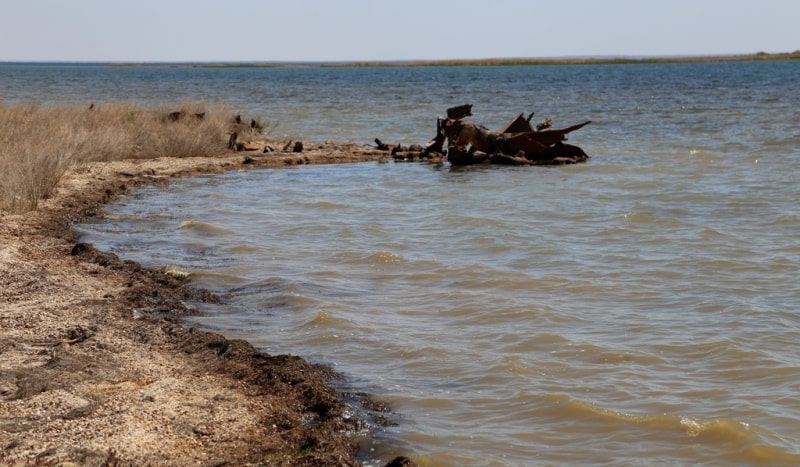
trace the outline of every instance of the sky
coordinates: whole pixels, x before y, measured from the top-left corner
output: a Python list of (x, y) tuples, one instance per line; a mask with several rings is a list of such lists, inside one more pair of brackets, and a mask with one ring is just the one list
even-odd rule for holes
[(203, 62), (292, 62), (509, 58), (720, 55), (800, 51), (800, 0), (498, 0), (490, 1), (466, 0), (319, 0), (237, 0), (233, 1), (189, 0), (0, 0), (0, 61)]

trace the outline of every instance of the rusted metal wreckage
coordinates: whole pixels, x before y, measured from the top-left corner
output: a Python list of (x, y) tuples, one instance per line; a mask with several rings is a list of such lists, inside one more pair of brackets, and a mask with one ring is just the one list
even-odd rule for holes
[(557, 165), (578, 163), (587, 161), (589, 157), (580, 147), (565, 143), (568, 133), (575, 131), (590, 123), (590, 121), (559, 129), (552, 128), (552, 121), (548, 119), (540, 123), (534, 128), (530, 122), (533, 112), (526, 119), (522, 113), (515, 117), (498, 131), (493, 131), (464, 118), (472, 116), (472, 103), (447, 109), (447, 118), (437, 118), (437, 135), (424, 147), (416, 145), (405, 148), (399, 145), (389, 147), (378, 139), (374, 140), (380, 150), (390, 151), (395, 159), (399, 161), (430, 160), (447, 159), (452, 165), (459, 166), (488, 163), (514, 165)]

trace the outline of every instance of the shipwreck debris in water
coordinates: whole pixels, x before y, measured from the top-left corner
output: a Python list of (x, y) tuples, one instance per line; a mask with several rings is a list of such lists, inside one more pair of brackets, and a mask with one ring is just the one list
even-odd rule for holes
[(375, 138), (380, 150), (390, 151), (396, 161), (442, 160), (446, 158), (452, 165), (459, 166), (487, 163), (513, 165), (559, 165), (586, 162), (589, 158), (582, 148), (565, 143), (568, 134), (592, 122), (586, 121), (569, 127), (553, 129), (551, 119), (544, 120), (534, 128), (530, 122), (535, 113), (530, 113), (527, 118), (521, 113), (511, 120), (498, 131), (494, 131), (464, 118), (472, 116), (472, 103), (447, 109), (447, 118), (437, 118), (436, 135), (426, 146), (413, 145), (408, 148), (397, 145), (388, 145)]

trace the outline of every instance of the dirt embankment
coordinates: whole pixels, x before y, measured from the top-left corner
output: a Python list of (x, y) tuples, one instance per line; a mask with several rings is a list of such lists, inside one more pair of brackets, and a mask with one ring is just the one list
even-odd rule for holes
[(91, 245), (77, 244), (69, 226), (77, 220), (97, 215), (102, 205), (135, 185), (169, 182), (170, 178), (254, 167), (278, 167), (308, 163), (353, 162), (379, 159), (380, 154), (351, 145), (339, 146), (327, 144), (301, 153), (236, 153), (214, 158), (132, 160), (73, 167), (60, 183), (55, 194), (32, 213), (0, 217), (0, 464), (21, 465), (222, 465), (357, 465), (357, 447), (349, 433), (358, 430), (360, 421), (346, 418), (341, 397), (331, 386), (331, 380), (340, 377), (327, 367), (309, 363), (298, 357), (265, 355), (245, 342), (181, 326), (179, 316), (194, 312), (184, 304), (192, 300), (217, 300), (212, 294), (188, 287), (176, 278), (96, 250)]

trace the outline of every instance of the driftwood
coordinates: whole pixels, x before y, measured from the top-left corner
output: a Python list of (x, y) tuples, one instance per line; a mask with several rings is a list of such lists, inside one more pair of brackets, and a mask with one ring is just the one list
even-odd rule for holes
[(262, 149), (262, 145), (258, 143), (254, 142), (241, 142), (237, 141), (238, 137), (238, 132), (234, 132), (230, 135), (227, 147), (228, 149), (236, 151), (256, 151)]
[(392, 157), (397, 161), (443, 160), (445, 156), (445, 152), (444, 145), (447, 139), (444, 131), (442, 118), (437, 118), (437, 133), (435, 137), (424, 146), (413, 144), (407, 147), (400, 145), (393, 147), (384, 144), (378, 139), (375, 140), (379, 149), (387, 150), (391, 150)]
[(552, 119), (548, 118), (536, 125), (536, 131), (540, 131), (551, 128), (552, 126)]
[[(531, 113), (526, 120), (521, 113), (498, 131), (493, 131), (483, 126), (456, 118), (448, 118), (441, 126), (448, 141), (448, 160), (454, 165), (467, 165), (486, 162), (502, 164), (525, 165), (562, 164), (584, 162), (590, 157), (579, 147), (564, 143), (568, 134), (581, 128), (590, 123), (589, 121), (559, 129), (550, 128), (552, 122), (549, 118), (539, 124), (534, 131), (529, 122), (535, 114)], [(451, 112), (448, 108), (448, 115), (458, 115), (462, 112)]]
[(236, 144), (236, 151), (257, 151), (262, 149), (261, 144), (254, 142), (240, 142)]
[[(374, 139), (378, 150), (390, 151), (396, 161), (441, 160), (446, 156), (448, 161), (455, 166), (485, 163), (515, 165), (553, 165), (578, 163), (587, 161), (590, 157), (579, 147), (565, 143), (568, 134), (588, 125), (590, 121), (562, 128), (552, 128), (552, 120), (548, 118), (537, 124), (535, 129), (530, 123), (534, 115), (532, 111), (526, 118), (522, 112), (509, 121), (497, 132), (480, 125), (463, 119), (472, 115), (472, 105), (468, 104), (447, 109), (447, 118), (437, 117), (436, 136), (424, 146), (414, 145), (407, 147), (386, 144), (378, 138)], [(290, 143), (283, 150), (288, 150)]]
[(471, 111), (472, 109), (472, 104), (467, 104), (460, 106), (454, 107), (447, 109), (448, 119), (458, 120), (472, 115)]
[(424, 147), (422, 152), (426, 155), (444, 155), (444, 144), (447, 138), (443, 126), (443, 121), (441, 118), (437, 118), (437, 129), (436, 136)]
[(387, 151), (391, 150), (391, 147), (387, 144), (383, 143), (379, 138), (375, 138), (374, 142), (375, 140), (377, 150), (383, 151)]
[(510, 133), (525, 132), (534, 131), (530, 124), (530, 121), (534, 114), (535, 113), (531, 113), (527, 119), (523, 117), (524, 113), (520, 113), (519, 115), (510, 121), (498, 131), (501, 133)]
[(448, 120), (445, 125), (445, 131), (452, 144), (456, 146), (463, 146), (470, 143), (477, 150), (489, 153), (498, 152), (506, 154), (515, 154), (521, 151), (533, 154), (539, 154), (551, 146), (566, 139), (566, 134), (581, 128), (591, 122), (589, 121), (562, 129), (550, 129), (539, 131), (532, 131), (509, 133), (495, 132), (469, 121), (453, 120)]

